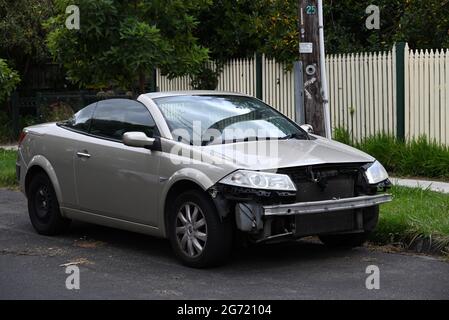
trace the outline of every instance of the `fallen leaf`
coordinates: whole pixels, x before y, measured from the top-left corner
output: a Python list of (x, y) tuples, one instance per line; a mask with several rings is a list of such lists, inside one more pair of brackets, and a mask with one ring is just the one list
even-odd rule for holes
[(79, 258), (79, 259), (65, 263), (66, 264), (61, 264), (60, 267), (66, 267), (74, 265), (87, 265), (92, 264), (94, 263), (85, 258)]
[(105, 242), (100, 241), (86, 240), (75, 240), (74, 245), (76, 247), (91, 249), (92, 249), (105, 245)]

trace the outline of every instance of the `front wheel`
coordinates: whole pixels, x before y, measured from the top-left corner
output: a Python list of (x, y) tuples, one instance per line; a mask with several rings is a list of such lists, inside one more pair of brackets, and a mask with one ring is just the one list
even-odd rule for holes
[(201, 268), (219, 265), (225, 262), (230, 253), (232, 245), (232, 226), (228, 219), (220, 219), (212, 200), (203, 192), (196, 190), (192, 190), (183, 193), (177, 197), (169, 212), (168, 230), (170, 242), (177, 257), (187, 266)]

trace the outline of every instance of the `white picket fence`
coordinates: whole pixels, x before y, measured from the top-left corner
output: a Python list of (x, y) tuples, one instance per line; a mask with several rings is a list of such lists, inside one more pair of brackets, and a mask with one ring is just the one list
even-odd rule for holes
[(331, 116), (332, 127), (344, 127), (349, 131), (355, 141), (380, 132), (396, 135), (396, 80), (395, 57), (393, 50), (388, 52), (341, 55), (330, 55), (326, 57), (327, 74), (329, 81), (329, 96)]
[[(236, 59), (230, 61), (224, 65), (223, 71), (220, 75), (217, 90), (221, 91), (245, 93), (246, 94), (256, 96), (256, 65), (255, 59)], [(191, 81), (189, 76), (180, 77), (170, 80), (165, 76), (162, 75), (159, 69), (157, 69), (156, 76), (156, 80), (159, 91), (169, 91), (192, 90)], [(207, 64), (211, 69), (215, 70), (215, 65), (211, 62)]]
[[(332, 128), (343, 127), (349, 131), (355, 141), (374, 134), (383, 132), (393, 135), (397, 135), (397, 101), (396, 58), (394, 47), (391, 51), (375, 53), (360, 53), (340, 55), (327, 55), (326, 60)], [(436, 142), (449, 145), (449, 63), (449, 50), (425, 51), (412, 51), (406, 45), (405, 54), (405, 138), (415, 138), (421, 135), (425, 135)], [(294, 75), (281, 64), (262, 56), (262, 99), (295, 121)], [(256, 96), (256, 58), (231, 60), (226, 64), (220, 77), (217, 90), (239, 92)], [(157, 85), (160, 91), (185, 90), (191, 89), (189, 76), (170, 80), (157, 71)]]
[(409, 51), (407, 47), (405, 58), (406, 59), (405, 78), (405, 120), (406, 134), (411, 137), (416, 137), (420, 135), (425, 135), (431, 139), (449, 146), (449, 50), (424, 51), (420, 50), (414, 51)]
[(285, 65), (277, 63), (275, 60), (267, 59), (263, 55), (262, 60), (262, 100), (293, 120), (295, 120), (295, 106), (294, 77), (294, 73), (292, 70), (288, 70)]
[[(262, 99), (267, 103), (278, 109), (280, 112), (294, 120), (295, 116), (294, 83), (294, 76), (292, 70), (286, 70), (285, 66), (267, 58), (262, 55)], [(222, 91), (245, 93), (249, 95), (256, 96), (256, 58), (249, 59), (235, 59), (230, 61), (224, 65), (223, 71), (219, 78), (217, 90)], [(170, 80), (166, 77), (160, 74), (160, 70), (157, 70), (156, 78), (157, 88), (161, 91), (191, 90), (190, 79), (188, 76), (177, 78)], [(214, 69), (213, 64), (208, 65)]]

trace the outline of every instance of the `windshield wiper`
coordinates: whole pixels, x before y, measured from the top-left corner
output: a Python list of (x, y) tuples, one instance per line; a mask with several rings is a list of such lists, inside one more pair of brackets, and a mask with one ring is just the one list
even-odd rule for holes
[(224, 144), (242, 142), (250, 142), (264, 140), (269, 140), (269, 138), (260, 138), (256, 136), (253, 136), (249, 137), (241, 138), (237, 138), (226, 140), (222, 140), (221, 142), (217, 143), (214, 139), (210, 140), (203, 140), (202, 142), (202, 146), (206, 146), (210, 144)]
[(301, 140), (309, 140), (309, 136), (305, 133), (301, 132), (296, 132), (287, 135), (279, 139), (282, 140), (298, 139)]

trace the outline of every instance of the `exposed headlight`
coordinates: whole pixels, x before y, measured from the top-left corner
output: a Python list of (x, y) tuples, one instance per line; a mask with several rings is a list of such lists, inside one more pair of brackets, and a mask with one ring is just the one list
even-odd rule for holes
[(384, 181), (389, 178), (389, 176), (387, 172), (380, 162), (376, 161), (371, 165), (371, 166), (366, 169), (365, 174), (366, 177), (370, 185), (371, 184), (377, 184)]
[(244, 170), (239, 170), (232, 173), (221, 180), (220, 183), (228, 185), (258, 189), (274, 190), (281, 191), (297, 191), (295, 186), (288, 175)]

